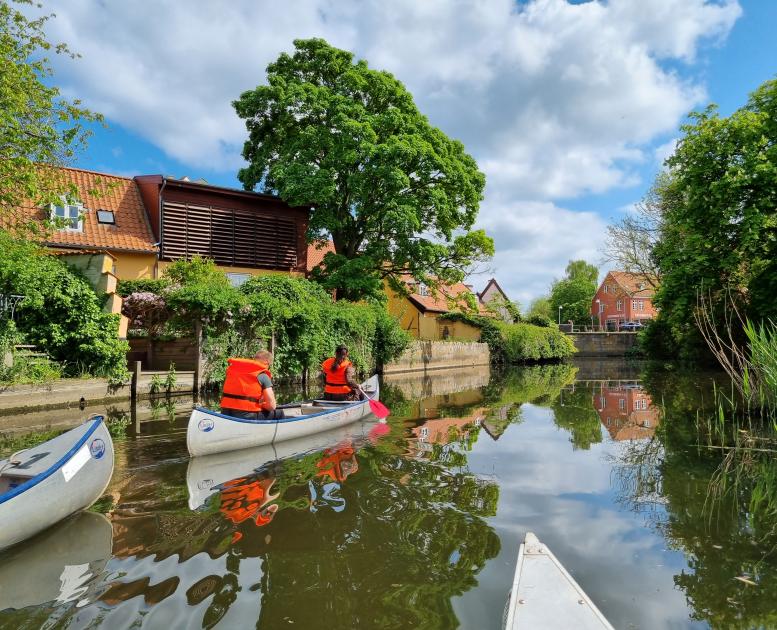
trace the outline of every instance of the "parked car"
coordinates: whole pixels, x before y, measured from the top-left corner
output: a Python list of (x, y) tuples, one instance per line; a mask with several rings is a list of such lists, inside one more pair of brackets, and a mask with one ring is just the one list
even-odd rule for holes
[(629, 322), (624, 322), (620, 324), (618, 330), (621, 331), (638, 331), (645, 327), (641, 322), (635, 321)]

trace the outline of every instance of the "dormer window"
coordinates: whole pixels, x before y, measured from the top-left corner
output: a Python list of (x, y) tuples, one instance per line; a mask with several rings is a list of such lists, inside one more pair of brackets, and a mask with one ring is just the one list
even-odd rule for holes
[(53, 204), (51, 208), (51, 219), (56, 222), (59, 229), (82, 232), (83, 230), (83, 222), (82, 217), (84, 209), (82, 203), (70, 203), (63, 197), (61, 204)]
[(643, 283), (639, 283), (639, 290), (641, 291), (645, 289), (645, 284)]
[(98, 223), (108, 225), (115, 225), (115, 215), (113, 211), (106, 210), (102, 209), (97, 209), (97, 215)]
[(429, 295), (429, 289), (427, 285), (423, 283), (418, 283), (417, 288), (418, 294), (424, 297), (430, 296)]

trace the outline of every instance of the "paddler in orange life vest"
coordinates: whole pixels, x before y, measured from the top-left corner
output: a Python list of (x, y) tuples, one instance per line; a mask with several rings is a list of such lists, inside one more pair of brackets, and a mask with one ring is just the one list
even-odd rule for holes
[(283, 410), (277, 408), (270, 369), (273, 359), (273, 353), (263, 350), (256, 353), (254, 359), (238, 358), (229, 358), (220, 406), (223, 414), (244, 419), (257, 419), (284, 418)]
[(335, 356), (327, 359), (322, 364), (322, 370), (325, 380), (324, 399), (337, 401), (361, 400), (361, 393), (358, 384), (355, 380), (355, 370), (352, 364), (348, 359), (348, 349), (343, 345), (336, 347)]

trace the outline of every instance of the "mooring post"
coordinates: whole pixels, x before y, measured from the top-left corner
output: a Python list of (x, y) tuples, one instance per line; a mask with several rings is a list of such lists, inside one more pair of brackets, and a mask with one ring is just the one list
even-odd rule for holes
[(138, 390), (140, 377), (142, 369), (142, 365), (141, 361), (135, 361), (132, 366), (131, 395), (131, 400), (134, 401), (137, 399)]

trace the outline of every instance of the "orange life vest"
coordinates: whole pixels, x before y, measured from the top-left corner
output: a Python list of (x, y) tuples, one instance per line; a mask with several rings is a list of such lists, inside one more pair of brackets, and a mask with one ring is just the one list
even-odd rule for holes
[(226, 373), (226, 377), (223, 387), (223, 396), (220, 403), (220, 407), (250, 412), (257, 412), (265, 409), (263, 393), (263, 389), (258, 380), (259, 375), (266, 374), (271, 378), (269, 367), (266, 363), (250, 359), (238, 358), (229, 358)]
[(332, 366), (335, 362), (335, 358), (329, 358), (322, 363), (322, 370), (325, 376), (325, 392), (332, 394), (348, 394), (353, 390), (347, 383), (346, 374), (347, 368), (353, 364), (346, 359), (340, 364), (336, 370), (332, 371)]

